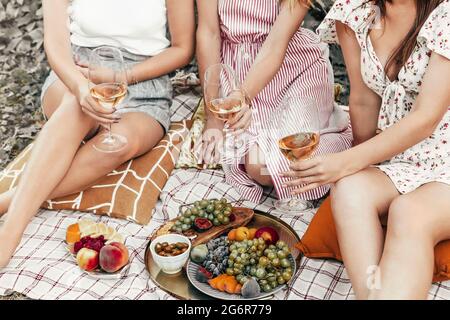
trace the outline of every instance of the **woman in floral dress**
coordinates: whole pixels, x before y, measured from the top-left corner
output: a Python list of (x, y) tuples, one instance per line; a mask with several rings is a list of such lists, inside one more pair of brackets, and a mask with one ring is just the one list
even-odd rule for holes
[[(274, 186), (280, 199), (291, 198), (292, 188), (283, 186), (289, 179), (279, 174), (289, 169), (289, 162), (278, 149), (274, 153), (272, 145), (278, 142), (266, 138), (261, 134), (267, 127), (271, 119), (285, 97), (294, 96), (307, 97), (316, 101), (320, 112), (320, 120), (322, 128), (326, 128), (321, 137), (318, 154), (323, 154), (341, 151), (351, 147), (352, 137), (348, 116), (341, 109), (334, 108), (333, 83), (333, 72), (328, 57), (328, 46), (320, 41), (319, 37), (309, 30), (299, 27), (308, 11), (307, 0), (267, 0), (263, 1), (245, 0), (198, 0), (199, 26), (197, 33), (197, 54), (201, 78), (208, 66), (222, 62), (233, 68), (242, 83), (252, 105), (251, 111), (247, 107), (228, 123), (235, 129), (249, 129), (246, 133), (248, 143), (231, 165), (226, 158), (224, 168), (226, 181), (235, 187), (240, 193), (243, 199), (258, 203), (263, 193), (263, 186)], [(216, 120), (212, 115), (208, 115), (203, 138), (202, 160), (206, 163), (216, 163), (220, 160), (219, 141), (215, 133), (222, 132), (223, 122)], [(329, 186), (321, 186), (298, 196), (310, 200), (320, 198), (329, 191)], [(297, 108), (299, 113), (307, 114), (309, 106), (299, 104), (291, 107)]]
[[(295, 171), (288, 173), (297, 177), (297, 183), (308, 183), (299, 192), (325, 184), (336, 182), (332, 192), (332, 206), (342, 256), (357, 299), (425, 299), (432, 280), (434, 261), (433, 248), (439, 242), (450, 238), (450, 119), (450, 0), (373, 1), (359, 0), (337, 0), (317, 31), (324, 41), (339, 42), (343, 51), (351, 83), (350, 108), (356, 146), (346, 151), (298, 163)], [(387, 219), (387, 233), (384, 237), (382, 226)]]

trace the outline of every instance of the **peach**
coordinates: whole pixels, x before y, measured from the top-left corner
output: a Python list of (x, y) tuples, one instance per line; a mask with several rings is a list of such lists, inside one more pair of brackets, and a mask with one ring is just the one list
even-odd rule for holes
[(99, 261), (100, 263), (100, 267), (105, 271), (109, 273), (115, 272), (119, 270), (127, 264), (129, 260), (129, 256), (128, 249), (121, 243), (117, 242), (113, 242), (104, 246), (100, 251), (100, 257)]
[(98, 267), (99, 263), (99, 255), (97, 251), (90, 249), (86, 248), (82, 248), (82, 249), (78, 251), (76, 258), (79, 267), (84, 270), (89, 271), (95, 270)]
[(248, 228), (244, 227), (240, 227), (236, 229), (236, 240), (239, 241), (247, 240), (248, 238), (250, 233)]
[(273, 244), (274, 244), (279, 240), (279, 236), (277, 232), (274, 228), (270, 227), (260, 227), (256, 232), (255, 237), (258, 238), (263, 238), (268, 245)]
[(248, 240), (253, 240), (255, 237), (255, 233), (256, 235), (257, 229), (255, 228), (250, 228), (249, 231), (249, 236)]

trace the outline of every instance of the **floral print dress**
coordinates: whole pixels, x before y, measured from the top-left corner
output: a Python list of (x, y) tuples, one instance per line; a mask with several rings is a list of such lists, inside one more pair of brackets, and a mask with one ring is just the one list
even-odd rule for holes
[[(354, 31), (361, 48), (361, 69), (363, 78), (366, 84), (382, 98), (382, 103), (379, 115), (378, 126), (380, 130), (384, 130), (398, 122), (410, 113), (418, 96), (423, 79), (431, 56), (433, 52), (450, 59), (450, 0), (445, 0), (433, 11), (420, 31), (417, 41), (416, 48), (405, 65), (401, 70), (396, 81), (391, 81), (384, 72), (384, 68), (378, 58), (370, 41), (369, 30), (376, 22), (378, 8), (371, 2), (364, 0), (337, 0), (325, 19), (319, 27), (317, 32), (325, 42), (334, 43), (338, 42), (336, 31), (336, 21), (342, 22)], [(432, 182), (440, 182), (450, 185), (450, 107), (435, 132), (428, 138), (388, 161), (376, 166), (391, 178), (399, 192), (403, 194), (413, 191), (423, 185)]]

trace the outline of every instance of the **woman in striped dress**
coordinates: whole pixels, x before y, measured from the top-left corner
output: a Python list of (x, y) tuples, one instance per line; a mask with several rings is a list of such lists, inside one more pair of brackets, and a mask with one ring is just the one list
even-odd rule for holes
[[(231, 164), (224, 165), (226, 180), (238, 190), (244, 199), (258, 203), (262, 196), (264, 186), (274, 186), (280, 199), (290, 198), (298, 187), (284, 187), (289, 178), (280, 175), (289, 170), (289, 163), (280, 152), (274, 152), (269, 144), (275, 142), (261, 138), (261, 133), (286, 96), (300, 96), (314, 99), (319, 107), (321, 128), (328, 128), (321, 138), (318, 154), (333, 153), (345, 150), (352, 145), (352, 135), (347, 115), (334, 108), (333, 89), (333, 72), (328, 57), (328, 47), (312, 32), (300, 27), (308, 9), (307, 5), (301, 3), (307, 0), (267, 0), (263, 1), (243, 0), (197, 0), (199, 15), (199, 25), (197, 33), (197, 53), (201, 78), (208, 66), (218, 63), (223, 63), (233, 67), (251, 104), (251, 108), (246, 107), (227, 123), (235, 130), (245, 130), (250, 139), (243, 157)], [(223, 122), (216, 120), (206, 111), (208, 115), (202, 142), (202, 160), (206, 163), (217, 163), (220, 157), (221, 134), (218, 138), (216, 133), (223, 128)], [(310, 200), (319, 198), (329, 191), (329, 186), (324, 186), (298, 195), (300, 198)], [(301, 113), (307, 113), (306, 105), (293, 105)]]

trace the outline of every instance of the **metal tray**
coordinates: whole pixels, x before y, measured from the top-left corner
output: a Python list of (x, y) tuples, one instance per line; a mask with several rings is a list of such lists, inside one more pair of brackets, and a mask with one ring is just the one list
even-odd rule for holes
[[(149, 248), (151, 241), (149, 241), (145, 251), (145, 264), (151, 278), (159, 288), (179, 299), (188, 300), (209, 300), (214, 299), (195, 288), (190, 282), (187, 276), (185, 269), (174, 275), (170, 275), (163, 272), (160, 269), (154, 262)], [(255, 211), (255, 214), (252, 220), (247, 226), (257, 228), (263, 226), (270, 226), (277, 230), (281, 240), (285, 241), (288, 245), (290, 247), (292, 256), (296, 263), (296, 269), (292, 275), (295, 275), (300, 264), (301, 253), (294, 245), (300, 241), (300, 238), (294, 230), (286, 223), (280, 219), (272, 215), (257, 211)]]

